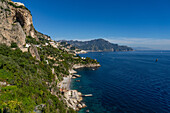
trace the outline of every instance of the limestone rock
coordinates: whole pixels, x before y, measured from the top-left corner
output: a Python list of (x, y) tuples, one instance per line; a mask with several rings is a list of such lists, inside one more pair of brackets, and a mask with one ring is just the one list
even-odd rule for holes
[(36, 46), (32, 44), (31, 45), (29, 49), (30, 54), (31, 52), (32, 57), (34, 57), (38, 60), (40, 61), (40, 57)]
[(42, 38), (50, 40), (51, 38), (48, 36), (38, 32), (39, 31), (36, 31), (33, 25), (32, 16), (30, 12), (24, 5), (25, 4), (13, 2), (10, 0), (0, 0), (0, 43), (4, 43), (9, 46), (13, 42), (17, 43), (17, 45), (21, 48), (24, 44), (25, 46), (25, 40), (26, 36), (30, 36), (34, 38), (38, 41), (39, 41), (39, 38)]
[(11, 43), (13, 42), (18, 43), (16, 44), (20, 47), (25, 44), (25, 38), (26, 36), (20, 24), (18, 22), (16, 23), (11, 26), (11, 27), (6, 29), (6, 28), (0, 30), (0, 43), (4, 43), (10, 46)]

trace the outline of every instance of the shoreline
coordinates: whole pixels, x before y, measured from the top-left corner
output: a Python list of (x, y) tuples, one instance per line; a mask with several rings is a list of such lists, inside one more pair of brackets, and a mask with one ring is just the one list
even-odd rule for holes
[(58, 88), (59, 87), (61, 92), (64, 93), (65, 100), (67, 104), (67, 106), (72, 108), (77, 111), (81, 110), (83, 108), (88, 107), (85, 105), (86, 104), (82, 102), (83, 98), (82, 96), (84, 95), (82, 93), (77, 91), (78, 90), (71, 89), (70, 85), (71, 86), (72, 79), (79, 77), (80, 77), (80, 75), (74, 74), (78, 72), (74, 70), (76, 69), (89, 67), (90, 68), (96, 68), (102, 66), (99, 64), (75, 64), (69, 71), (69, 75), (67, 77), (63, 77), (63, 81), (62, 81), (58, 84)]

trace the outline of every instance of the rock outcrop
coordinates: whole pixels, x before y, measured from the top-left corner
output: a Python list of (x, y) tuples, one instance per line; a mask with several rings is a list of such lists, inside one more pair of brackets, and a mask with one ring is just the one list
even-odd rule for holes
[(24, 4), (16, 2), (13, 2), (9, 0), (0, 0), (0, 43), (4, 43), (9, 46), (13, 42), (17, 43), (18, 46), (21, 47), (25, 44), (25, 40), (26, 36), (30, 36), (34, 38), (38, 41), (40, 37), (41, 38), (50, 39), (50, 37), (41, 33), (40, 33), (34, 29), (32, 18), (32, 16), (30, 12), (24, 5)]
[(40, 57), (36, 46), (32, 44), (31, 45), (29, 49), (30, 54), (31, 52), (32, 57), (34, 57), (38, 60), (40, 61)]

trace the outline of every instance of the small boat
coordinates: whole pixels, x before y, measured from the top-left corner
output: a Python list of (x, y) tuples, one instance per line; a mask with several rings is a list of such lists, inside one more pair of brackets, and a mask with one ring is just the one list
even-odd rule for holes
[(81, 76), (77, 74), (73, 74), (74, 77), (81, 77)]
[(80, 82), (80, 80), (76, 80), (76, 82)]
[(94, 70), (96, 69), (91, 69)]
[(158, 62), (158, 60), (157, 58), (155, 62)]
[(87, 113), (89, 113), (91, 111), (87, 109), (86, 112)]

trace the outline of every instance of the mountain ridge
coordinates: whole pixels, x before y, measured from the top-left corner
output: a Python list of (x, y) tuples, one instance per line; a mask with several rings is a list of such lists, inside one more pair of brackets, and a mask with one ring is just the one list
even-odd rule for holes
[(132, 51), (134, 50), (130, 47), (126, 46), (121, 46), (117, 44), (114, 44), (104, 39), (100, 38), (101, 39), (95, 39), (88, 41), (82, 41), (74, 40), (76, 41), (72, 40), (68, 40), (70, 41), (65, 40), (61, 40), (61, 42), (67, 42), (67, 43), (79, 48), (83, 50), (85, 50), (91, 52), (103, 52), (116, 51), (114, 52), (119, 51)]

